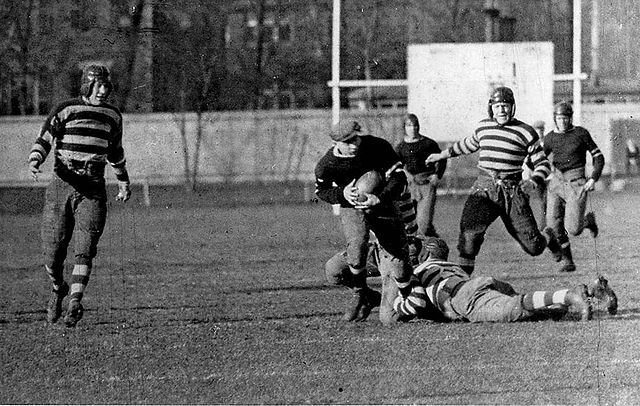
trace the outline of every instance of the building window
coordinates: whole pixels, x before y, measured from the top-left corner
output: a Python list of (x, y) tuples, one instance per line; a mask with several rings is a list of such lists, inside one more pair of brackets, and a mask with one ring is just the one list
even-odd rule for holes
[[(287, 17), (278, 19), (272, 11), (266, 11), (263, 20), (263, 27), (262, 25), (263, 34), (262, 38), (265, 43), (287, 43), (291, 41), (292, 33), (291, 25)], [(256, 13), (252, 11), (247, 11), (242, 18), (242, 41), (245, 46), (256, 46), (258, 37), (258, 18)], [(232, 34), (234, 30), (227, 27), (226, 34), (226, 42), (229, 43), (233, 42)]]

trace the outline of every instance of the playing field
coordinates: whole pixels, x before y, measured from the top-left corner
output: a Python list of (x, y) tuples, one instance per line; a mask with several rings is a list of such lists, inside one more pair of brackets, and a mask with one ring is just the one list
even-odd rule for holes
[[(589, 203), (598, 218), (602, 233), (595, 243), (588, 233), (572, 239), (578, 272), (560, 275), (548, 252), (536, 258), (528, 257), (505, 232), (501, 222), (493, 224), (478, 260), (476, 274), (489, 274), (509, 281), (520, 291), (569, 287), (604, 273), (619, 296), (620, 310), (615, 317), (598, 310), (592, 322), (565, 320), (503, 324), (481, 324), (416, 322), (389, 327), (380, 326), (376, 310), (365, 323), (339, 322), (348, 291), (325, 284), (323, 263), (344, 245), (338, 220), (325, 203), (259, 204), (250, 190), (220, 205), (216, 189), (193, 196), (156, 192), (151, 207), (141, 205), (139, 194), (126, 206), (111, 203), (108, 221), (85, 298), (86, 314), (75, 330), (45, 323), (45, 307), (50, 288), (39, 258), (39, 213), (35, 210), (6, 210), (1, 213), (0, 248), (0, 403), (115, 404), (285, 404), (382, 404), (558, 404), (625, 405), (640, 404), (640, 227), (640, 192), (596, 192)], [(438, 201), (436, 227), (452, 247), (453, 260), (463, 198), (443, 197)], [(263, 202), (281, 202), (287, 191), (277, 190)], [(378, 278), (369, 283), (379, 288)]]

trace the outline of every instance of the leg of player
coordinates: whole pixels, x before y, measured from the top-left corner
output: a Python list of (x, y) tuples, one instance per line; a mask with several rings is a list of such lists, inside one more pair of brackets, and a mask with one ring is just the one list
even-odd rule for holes
[(463, 209), (460, 221), (460, 232), (458, 242), (459, 260), (459, 264), (466, 273), (471, 275), (475, 268), (475, 259), (479, 252), (488, 228), (500, 214), (494, 204), (480, 193), (474, 193), (468, 197)]
[(364, 307), (368, 305), (367, 299), (369, 290), (367, 286), (367, 271), (366, 267), (369, 245), (369, 229), (365, 220), (363, 211), (349, 208), (342, 208), (340, 216), (347, 244), (346, 254), (347, 260), (353, 283), (352, 290), (352, 296), (348, 302), (343, 316), (343, 320), (348, 321), (358, 321)]
[(433, 223), (437, 198), (437, 186), (429, 182), (426, 186), (427, 190), (427, 194), (423, 197), (424, 203), (424, 210), (426, 218), (426, 222), (427, 226), (424, 235), (434, 237), (439, 237), (437, 232)]
[(559, 305), (569, 307), (573, 307), (576, 312), (583, 321), (592, 319), (592, 307), (588, 299), (589, 296), (586, 284), (581, 284), (571, 289), (564, 289), (556, 291), (537, 291), (523, 295), (522, 300), (522, 305), (524, 309), (533, 312), (546, 310), (555, 305)]
[(565, 209), (566, 205), (563, 196), (563, 183), (553, 179), (549, 183), (549, 187), (547, 193), (547, 211), (546, 222), (547, 226), (544, 230), (544, 232), (551, 240), (554, 236), (557, 241), (559, 249), (555, 250), (549, 247), (555, 261), (560, 262), (564, 256), (562, 250), (563, 243), (568, 243), (568, 237), (565, 242), (563, 236), (567, 235), (564, 227)]
[(70, 299), (67, 312), (65, 316), (65, 324), (69, 327), (73, 327), (83, 318), (84, 308), (81, 302), (91, 274), (93, 258), (97, 255), (97, 246), (105, 225), (107, 212), (106, 201), (102, 199), (94, 199), (82, 198), (77, 201), (76, 212), (75, 243), (74, 247), (75, 255), (75, 264), (72, 273), (70, 293)]
[(508, 232), (520, 245), (522, 249), (530, 255), (535, 256), (542, 254), (547, 246), (550, 246), (550, 250), (557, 250), (557, 245), (555, 239), (549, 237), (539, 231), (533, 212), (529, 203), (529, 197), (527, 193), (520, 188), (516, 188), (511, 199), (511, 208), (501, 214), (502, 220)]
[(68, 294), (70, 288), (64, 280), (64, 265), (68, 248), (72, 235), (73, 214), (67, 203), (69, 190), (66, 184), (55, 175), (46, 192), (46, 198), (41, 229), (41, 236), (44, 258), (45, 270), (53, 286), (47, 306), (47, 321), (54, 324), (61, 317), (63, 300)]

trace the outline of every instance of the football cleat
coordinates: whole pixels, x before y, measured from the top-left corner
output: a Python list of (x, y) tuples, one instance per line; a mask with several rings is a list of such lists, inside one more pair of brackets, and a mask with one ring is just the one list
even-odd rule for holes
[(562, 266), (560, 270), (561, 273), (567, 273), (576, 271), (576, 267), (575, 264), (571, 263), (567, 263)]
[(77, 300), (72, 299), (69, 303), (69, 307), (68, 308), (67, 313), (64, 319), (66, 327), (75, 327), (78, 322), (82, 319), (84, 311), (82, 304)]
[(62, 304), (64, 297), (68, 296), (69, 290), (69, 285), (65, 281), (57, 290), (53, 289), (47, 307), (47, 321), (52, 324), (57, 322), (61, 316), (62, 312)]
[(614, 315), (617, 313), (618, 306), (618, 302), (617, 297), (615, 293), (608, 284), (608, 280), (603, 277), (604, 276), (599, 276), (595, 281), (589, 284), (587, 288), (589, 298), (595, 299), (601, 303), (605, 303), (607, 310), (609, 314)]
[(586, 285), (581, 284), (568, 291), (565, 300), (565, 304), (573, 307), (575, 311), (580, 317), (580, 321), (586, 321), (592, 319), (592, 307), (588, 299), (588, 290)]
[(341, 319), (344, 321), (356, 321), (362, 309), (367, 303), (367, 299), (366, 297), (368, 288), (362, 289), (354, 290), (352, 296), (349, 301), (346, 309), (344, 314)]
[(366, 288), (365, 297), (365, 302), (362, 306), (357, 316), (353, 321), (365, 321), (370, 314), (373, 308), (380, 306), (381, 300), (381, 294), (373, 289)]

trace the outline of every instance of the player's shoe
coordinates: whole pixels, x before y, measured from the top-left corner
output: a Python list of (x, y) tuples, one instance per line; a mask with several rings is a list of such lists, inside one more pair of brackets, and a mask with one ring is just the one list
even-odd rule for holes
[(366, 302), (362, 306), (358, 315), (353, 321), (365, 321), (370, 314), (373, 308), (380, 306), (381, 300), (381, 293), (367, 287), (365, 295)]
[(595, 214), (592, 212), (590, 212), (585, 215), (585, 219), (584, 220), (586, 224), (585, 226), (590, 232), (593, 238), (597, 238), (597, 237), (599, 233), (599, 228), (596, 221)]
[(84, 311), (83, 305), (77, 300), (72, 299), (69, 304), (64, 320), (66, 327), (75, 327), (78, 322), (82, 319)]
[(343, 316), (342, 317), (342, 321), (356, 321), (362, 309), (367, 303), (367, 292), (368, 288), (354, 290), (352, 296), (348, 302), (347, 307)]
[(62, 304), (64, 297), (68, 296), (69, 290), (69, 286), (65, 281), (57, 290), (53, 289), (47, 307), (47, 322), (52, 324), (57, 322), (61, 316), (62, 312)]
[(563, 265), (560, 270), (561, 273), (568, 273), (576, 271), (576, 265), (573, 263), (567, 263)]
[(545, 227), (542, 231), (542, 234), (546, 237), (547, 243), (547, 247), (551, 253), (555, 261), (556, 262), (560, 262), (563, 256), (562, 255), (561, 246), (557, 239), (553, 230), (549, 227)]
[(618, 305), (618, 301), (617, 297), (615, 293), (609, 285), (607, 280), (603, 276), (599, 276), (595, 281), (591, 283), (587, 286), (589, 298), (594, 298), (600, 302), (605, 304), (609, 314), (614, 315), (617, 313)]
[(567, 293), (565, 301), (566, 304), (573, 307), (575, 311), (580, 317), (580, 321), (586, 321), (592, 319), (592, 308), (591, 304), (588, 299), (588, 290), (586, 285), (581, 284), (570, 290)]

